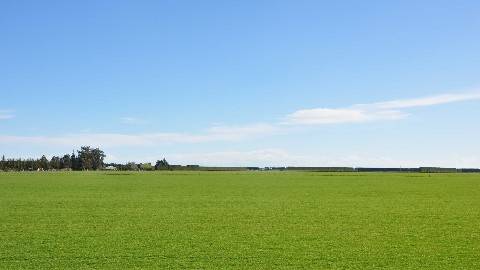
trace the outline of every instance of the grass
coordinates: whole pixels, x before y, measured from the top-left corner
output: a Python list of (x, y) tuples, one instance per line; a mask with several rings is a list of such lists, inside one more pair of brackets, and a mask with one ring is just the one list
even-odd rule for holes
[(116, 174), (85, 172), (64, 173), (0, 173), (0, 268), (5, 269), (152, 269), (165, 268), (188, 269), (377, 269), (480, 269), (480, 174), (380, 174), (290, 173), (221, 173), (217, 172), (139, 173)]

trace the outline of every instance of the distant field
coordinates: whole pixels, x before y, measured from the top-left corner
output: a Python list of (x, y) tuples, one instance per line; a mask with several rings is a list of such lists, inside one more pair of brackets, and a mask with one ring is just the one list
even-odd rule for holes
[(0, 173), (0, 268), (5, 269), (120, 269), (131, 268), (221, 269), (244, 268), (277, 269), (281, 268), (330, 269), (480, 269), (480, 174), (415, 174), (301, 173), (249, 172), (99, 173)]

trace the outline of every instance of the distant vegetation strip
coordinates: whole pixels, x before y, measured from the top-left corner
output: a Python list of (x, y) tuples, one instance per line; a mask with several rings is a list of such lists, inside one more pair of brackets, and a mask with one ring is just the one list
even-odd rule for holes
[(165, 158), (159, 160), (153, 165), (149, 163), (128, 162), (123, 164), (119, 163), (104, 163), (105, 153), (101, 149), (88, 146), (83, 146), (80, 150), (74, 151), (70, 154), (66, 154), (62, 156), (54, 156), (49, 159), (44, 155), (40, 158), (35, 158), (23, 159), (19, 158), (15, 159), (2, 157), (0, 161), (0, 171), (80, 171), (95, 170), (122, 171), (148, 171), (159, 170), (182, 171), (299, 171), (322, 172), (401, 172), (424, 173), (471, 173), (480, 172), (479, 168), (452, 168), (430, 167), (408, 168), (379, 168), (347, 167), (294, 167), (290, 166), (286, 167), (233, 167), (211, 166), (189, 165), (175, 165), (169, 164)]

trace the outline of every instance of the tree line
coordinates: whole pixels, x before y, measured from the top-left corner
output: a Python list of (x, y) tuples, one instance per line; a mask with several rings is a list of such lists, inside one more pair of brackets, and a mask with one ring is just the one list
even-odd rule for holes
[(72, 154), (66, 154), (62, 156), (54, 156), (49, 159), (44, 155), (36, 159), (11, 159), (13, 158), (6, 159), (4, 154), (0, 161), (0, 171), (35, 171), (58, 170), (72, 170), (76, 171), (89, 170), (100, 170), (104, 169), (111, 170), (134, 171), (171, 170), (219, 171), (269, 170), (288, 171), (337, 172), (402, 172), (433, 173), (448, 172), (453, 173), (457, 172), (469, 173), (480, 172), (480, 169), (476, 168), (466, 169), (429, 167), (411, 168), (364, 168), (342, 167), (267, 167), (263, 168), (257, 167), (207, 167), (196, 165), (172, 165), (167, 162), (165, 158), (159, 160), (153, 165), (150, 163), (142, 163), (128, 162), (124, 164), (114, 163), (104, 164), (105, 153), (101, 149), (88, 146), (82, 146), (80, 150), (72, 151)]
[(115, 163), (111, 163), (105, 164), (106, 168), (106, 169), (113, 168), (116, 170), (125, 171), (142, 171), (163, 170), (171, 170), (175, 169), (177, 165), (171, 165), (167, 162), (165, 158), (161, 159), (163, 160), (157, 160), (157, 161), (153, 167), (151, 163), (142, 163), (128, 162), (125, 164)]
[(80, 150), (74, 151), (70, 154), (66, 154), (62, 156), (54, 156), (49, 159), (48, 160), (44, 154), (41, 158), (33, 159), (35, 158), (23, 159), (6, 159), (4, 155), (0, 161), (0, 170), (7, 171), (27, 171), (50, 170), (98, 170), (103, 168), (104, 164), (105, 153), (101, 149), (88, 146), (82, 146)]
[(16, 158), (7, 158), (3, 155), (0, 161), (0, 171), (36, 171), (59, 170), (73, 171), (111, 169), (128, 171), (133, 170), (171, 170), (174, 168), (165, 159), (159, 160), (153, 166), (149, 163), (142, 163), (128, 162), (124, 164), (114, 163), (105, 164), (104, 159), (106, 156), (103, 150), (97, 148), (93, 148), (89, 146), (82, 146), (78, 151), (72, 151), (72, 154), (66, 154), (62, 156), (52, 156), (49, 160), (44, 154), (39, 158), (30, 158), (26, 159)]

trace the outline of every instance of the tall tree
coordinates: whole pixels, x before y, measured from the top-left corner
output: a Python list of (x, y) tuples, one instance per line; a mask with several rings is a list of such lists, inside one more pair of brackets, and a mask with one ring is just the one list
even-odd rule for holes
[(104, 162), (103, 161), (106, 156), (104, 152), (98, 148), (94, 148), (96, 149), (91, 150), (92, 160), (92, 166), (94, 170), (102, 169), (103, 167)]
[(61, 168), (60, 158), (57, 156), (53, 156), (50, 161), (50, 167), (51, 169), (55, 169), (57, 170)]
[(92, 150), (90, 146), (82, 146), (81, 148), (78, 152), (78, 157), (81, 163), (81, 168), (84, 170), (91, 170), (93, 167), (93, 157)]
[(72, 151), (71, 158), (70, 157), (71, 161), (71, 169), (74, 170), (79, 170), (81, 169), (81, 165), (78, 157), (76, 156), (74, 151)]
[(68, 169), (72, 167), (72, 164), (70, 155), (67, 154), (65, 155), (61, 158), (61, 168), (64, 169)]
[(161, 159), (163, 160), (157, 160), (156, 164), (155, 165), (155, 170), (166, 170), (170, 168), (170, 166), (168, 162), (167, 162), (165, 158)]
[(49, 168), (49, 162), (45, 156), (46, 155), (42, 155), (42, 156), (39, 161), (39, 168), (42, 168), (44, 170), (48, 170)]

